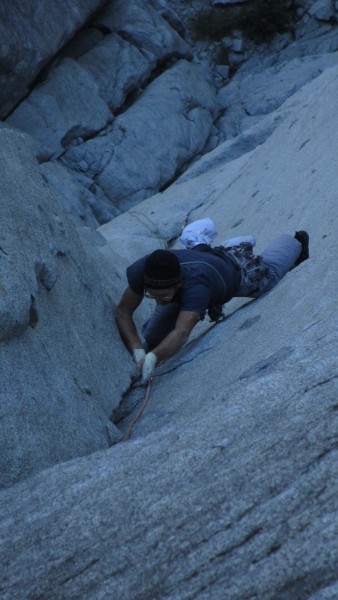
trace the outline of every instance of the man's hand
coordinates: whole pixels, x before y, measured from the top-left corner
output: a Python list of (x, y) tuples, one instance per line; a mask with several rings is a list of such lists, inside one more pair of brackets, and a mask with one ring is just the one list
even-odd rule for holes
[(144, 359), (146, 355), (145, 350), (142, 348), (137, 348), (132, 350), (132, 353), (135, 363), (139, 366), (141, 362), (143, 362)]
[(157, 358), (155, 354), (152, 352), (148, 352), (145, 356), (142, 369), (142, 383), (147, 383), (152, 376), (157, 362)]

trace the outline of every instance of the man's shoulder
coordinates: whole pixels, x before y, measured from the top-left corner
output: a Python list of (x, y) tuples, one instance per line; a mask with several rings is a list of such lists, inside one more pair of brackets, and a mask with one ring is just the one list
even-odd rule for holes
[(210, 251), (190, 249), (179, 249), (177, 250), (173, 250), (174, 253), (178, 258), (181, 264), (186, 264), (193, 263), (200, 264), (207, 263), (212, 264), (216, 261), (217, 262), (219, 258), (214, 253), (211, 248)]
[(200, 250), (186, 249), (175, 249), (171, 251), (177, 256), (180, 261), (191, 260), (197, 260), (197, 261), (201, 259), (201, 257), (209, 256), (209, 252), (199, 251)]
[(138, 294), (142, 294), (144, 285), (143, 283), (144, 279), (144, 274), (145, 262), (148, 255), (145, 255), (128, 266), (126, 272), (127, 278), (129, 285), (134, 292)]
[(143, 269), (145, 264), (146, 259), (148, 255), (144, 255), (144, 256), (136, 260), (127, 267), (127, 270), (134, 270)]

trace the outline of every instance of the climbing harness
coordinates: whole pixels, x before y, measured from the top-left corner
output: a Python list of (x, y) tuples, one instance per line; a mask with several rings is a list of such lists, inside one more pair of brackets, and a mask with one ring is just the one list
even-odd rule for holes
[(254, 255), (252, 252), (252, 245), (249, 243), (242, 243), (238, 246), (236, 246), (225, 249), (226, 253), (232, 256), (238, 264), (241, 271), (241, 280), (239, 289), (236, 295), (250, 297), (254, 297), (259, 291), (261, 286), (266, 282), (269, 275), (269, 267), (263, 263), (263, 258), (259, 255)]
[(136, 415), (129, 426), (127, 431), (123, 437), (123, 441), (128, 441), (129, 438), (132, 430), (135, 425), (141, 416), (148, 402), (150, 395), (151, 386), (152, 382), (152, 378), (150, 378), (148, 382), (147, 388), (144, 400)]
[[(243, 242), (236, 246), (227, 247), (219, 246), (213, 248), (207, 247), (203, 250), (212, 254), (224, 260), (231, 259), (235, 267), (241, 271), (241, 279), (239, 291), (236, 295), (240, 296), (255, 297), (259, 291), (261, 286), (265, 284), (269, 275), (269, 268), (263, 262), (263, 258), (259, 255), (254, 255), (252, 243), (247, 242)], [(217, 322), (218, 318), (212, 319)]]

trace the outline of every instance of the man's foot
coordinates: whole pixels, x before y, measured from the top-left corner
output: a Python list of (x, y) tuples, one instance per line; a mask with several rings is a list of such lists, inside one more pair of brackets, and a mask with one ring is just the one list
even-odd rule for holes
[(223, 320), (224, 314), (222, 309), (224, 305), (218, 304), (217, 304), (210, 306), (208, 309), (208, 315), (210, 319), (210, 322), (216, 322), (216, 323), (221, 320)]
[(309, 258), (309, 234), (305, 231), (300, 230), (302, 231), (296, 231), (295, 236), (294, 234), (295, 239), (301, 243), (302, 247), (301, 253), (300, 254), (294, 266), (295, 267), (297, 266)]

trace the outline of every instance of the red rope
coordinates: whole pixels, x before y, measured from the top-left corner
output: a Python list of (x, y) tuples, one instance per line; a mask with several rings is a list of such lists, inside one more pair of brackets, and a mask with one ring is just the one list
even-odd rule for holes
[(145, 398), (140, 408), (135, 417), (129, 426), (129, 427), (123, 438), (123, 441), (127, 441), (134, 426), (137, 422), (141, 416), (143, 411), (146, 406), (150, 396), (151, 385), (152, 383), (152, 379), (149, 379), (147, 388)]

